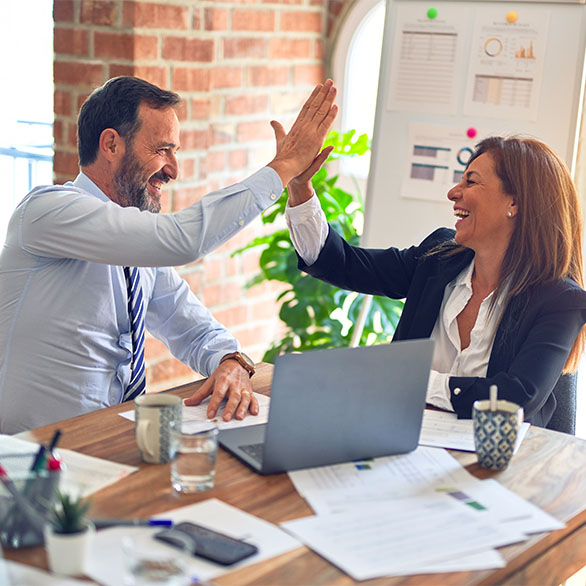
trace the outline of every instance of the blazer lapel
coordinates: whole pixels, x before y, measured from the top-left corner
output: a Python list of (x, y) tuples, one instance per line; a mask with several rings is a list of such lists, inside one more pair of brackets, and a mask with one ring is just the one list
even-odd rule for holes
[(393, 339), (409, 339), (426, 338), (430, 336), (432, 332), (441, 308), (446, 285), (456, 277), (471, 261), (473, 257), (473, 251), (459, 254), (453, 257), (439, 259), (435, 262), (429, 262), (426, 275), (417, 299), (409, 308), (406, 303), (402, 318), (403, 323), (396, 329), (400, 336)]

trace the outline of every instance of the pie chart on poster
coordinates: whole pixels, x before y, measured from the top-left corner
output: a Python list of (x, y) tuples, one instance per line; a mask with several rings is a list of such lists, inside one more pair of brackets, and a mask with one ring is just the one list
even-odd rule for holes
[(502, 42), (498, 38), (494, 37), (486, 40), (484, 46), (484, 50), (487, 56), (492, 57), (496, 57), (502, 52), (503, 48)]

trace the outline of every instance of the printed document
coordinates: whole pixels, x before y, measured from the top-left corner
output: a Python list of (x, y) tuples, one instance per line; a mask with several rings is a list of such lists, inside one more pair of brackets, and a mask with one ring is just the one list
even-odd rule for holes
[[(260, 549), (258, 553), (236, 564), (226, 567), (177, 550), (177, 557), (185, 562), (195, 583), (205, 581), (246, 566), (257, 563), (300, 547), (299, 541), (271, 523), (258, 518), (217, 499), (209, 499), (201, 502), (172, 510), (158, 516), (159, 518), (170, 519), (176, 523), (190, 521), (254, 544)], [(105, 586), (119, 586), (125, 583), (125, 572), (122, 542), (123, 538), (155, 533), (161, 528), (135, 527), (115, 527), (102, 530), (96, 533), (87, 572), (88, 576)], [(152, 549), (154, 553), (161, 550), (168, 551), (170, 546), (152, 538)]]
[(489, 117), (503, 120), (526, 121), (537, 121), (544, 67), (546, 61), (549, 23), (552, 11), (545, 6), (523, 6), (523, 17), (513, 22), (506, 21), (506, 11), (500, 6), (488, 6), (477, 7), (469, 57), (469, 64), (463, 109), (463, 113), (470, 117), (482, 118)]
[(396, 18), (394, 20), (393, 43), (390, 49), (390, 74), (387, 89), (387, 110), (434, 113), (439, 114), (456, 114), (458, 101), (458, 72), (462, 69), (463, 55), (462, 44), (467, 28), (470, 6), (443, 6), (437, 19), (429, 19), (420, 4), (403, 2), (398, 5)]
[[(265, 395), (254, 393), (259, 403), (259, 412), (257, 416), (248, 415), (244, 420), (239, 420), (233, 419), (227, 422), (222, 419), (222, 415), (225, 401), (220, 407), (215, 417), (210, 420), (207, 416), (207, 410), (210, 399), (208, 397), (202, 404), (195, 406), (189, 406), (183, 405), (182, 415), (183, 419), (182, 429), (184, 433), (195, 433), (209, 429), (212, 425), (216, 425), (219, 430), (229, 429), (263, 424), (267, 423), (269, 410), (270, 398)], [(135, 421), (135, 412), (132, 410), (119, 413), (119, 415), (131, 421)]]
[[(456, 414), (447, 412), (430, 410), (426, 409), (424, 413), (419, 445), (424, 446), (438, 447), (463, 451), (475, 452), (473, 428), (473, 421), (470, 419), (458, 419)], [(514, 453), (517, 452), (530, 426), (528, 422), (524, 422), (519, 429)]]
[[(137, 467), (117, 463), (79, 453), (72, 450), (57, 448), (56, 451), (65, 466), (60, 481), (60, 490), (66, 493), (86, 497), (105, 487), (110, 485), (136, 471)], [(2, 463), (2, 454), (28, 454), (35, 453), (39, 449), (39, 444), (11, 436), (5, 435), (0, 435), (0, 463)], [(11, 471), (7, 468), (9, 475)]]
[(505, 487), (492, 478), (471, 483), (465, 483), (456, 488), (444, 492), (467, 508), (475, 512), (481, 517), (526, 535), (555, 530), (563, 528), (564, 524), (541, 509)]
[[(411, 523), (417, 524), (420, 515), (431, 514), (417, 528), (422, 535), (428, 532), (427, 522), (435, 527), (435, 505), (439, 496), (449, 497), (442, 501), (447, 508), (469, 514), (479, 523), (497, 527), (511, 542), (525, 540), (530, 533), (554, 530), (564, 526), (561, 522), (493, 480), (479, 480), (472, 476), (446, 450), (420, 446), (416, 451), (407, 454), (289, 472), (289, 476), (297, 489), (322, 521), (305, 521), (311, 529), (311, 539), (293, 528), (294, 534), (334, 564), (338, 565), (337, 556), (344, 560), (346, 552), (323, 548), (320, 539), (314, 540), (313, 529), (318, 528), (325, 542), (329, 525), (321, 518), (349, 515), (357, 510), (361, 511), (364, 531), (372, 531), (375, 536), (379, 522), (378, 511), (388, 510), (399, 502), (403, 513), (413, 515)], [(500, 553), (492, 549), (482, 547), (472, 552), (460, 550), (441, 559), (419, 560), (414, 565), (390, 566), (385, 571), (397, 575), (475, 570), (503, 567), (505, 562)], [(438, 540), (465, 539), (469, 537), (454, 535), (455, 528), (446, 526), (446, 532), (440, 536), (440, 528), (436, 526)], [(355, 560), (357, 566), (352, 569), (339, 566), (354, 577), (361, 575), (360, 564)], [(371, 517), (366, 513), (370, 510), (375, 511)], [(404, 556), (402, 551), (397, 557), (402, 560)], [(417, 535), (412, 534), (415, 546)], [(389, 523), (396, 523), (395, 515)], [(307, 526), (300, 524), (303, 532)]]
[(340, 513), (308, 517), (280, 524), (289, 532), (356, 580), (363, 580), (390, 575), (417, 574), (428, 564), (445, 560), (452, 561), (465, 554), (478, 552), (523, 540), (523, 536), (517, 532), (481, 519), (445, 495), (435, 494), (383, 502), (367, 506), (357, 506)]
[(52, 574), (46, 571), (20, 563), (8, 560), (5, 560), (0, 557), (0, 584), (3, 586), (22, 586), (26, 585), (33, 586), (91, 586), (91, 582), (84, 580)]
[(443, 449), (421, 446), (410, 453), (364, 460), (289, 472), (290, 477), (298, 492), (305, 498), (309, 491), (318, 490), (334, 490), (341, 494), (348, 489), (357, 488), (367, 491), (380, 492), (381, 488), (390, 497), (408, 496), (421, 491), (427, 491), (431, 488), (438, 488), (456, 486), (464, 480), (474, 482), (475, 480), (459, 463), (456, 459)]

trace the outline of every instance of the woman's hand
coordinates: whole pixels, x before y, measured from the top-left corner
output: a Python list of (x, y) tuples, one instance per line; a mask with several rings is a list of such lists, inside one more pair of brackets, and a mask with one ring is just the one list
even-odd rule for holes
[(305, 171), (290, 181), (287, 187), (289, 195), (288, 203), (292, 207), (302, 204), (311, 198), (314, 191), (311, 179), (321, 168), (328, 158), (334, 147), (330, 146), (322, 150)]

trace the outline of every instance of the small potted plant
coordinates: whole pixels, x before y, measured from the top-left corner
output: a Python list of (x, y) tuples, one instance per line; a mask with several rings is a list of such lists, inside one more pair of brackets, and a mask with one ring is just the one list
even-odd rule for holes
[(55, 504), (52, 509), (48, 524), (45, 528), (45, 543), (48, 556), (49, 568), (56, 573), (66, 575), (83, 575), (95, 529), (93, 523), (86, 518), (86, 514), (91, 504), (90, 500), (76, 497), (58, 491)]

